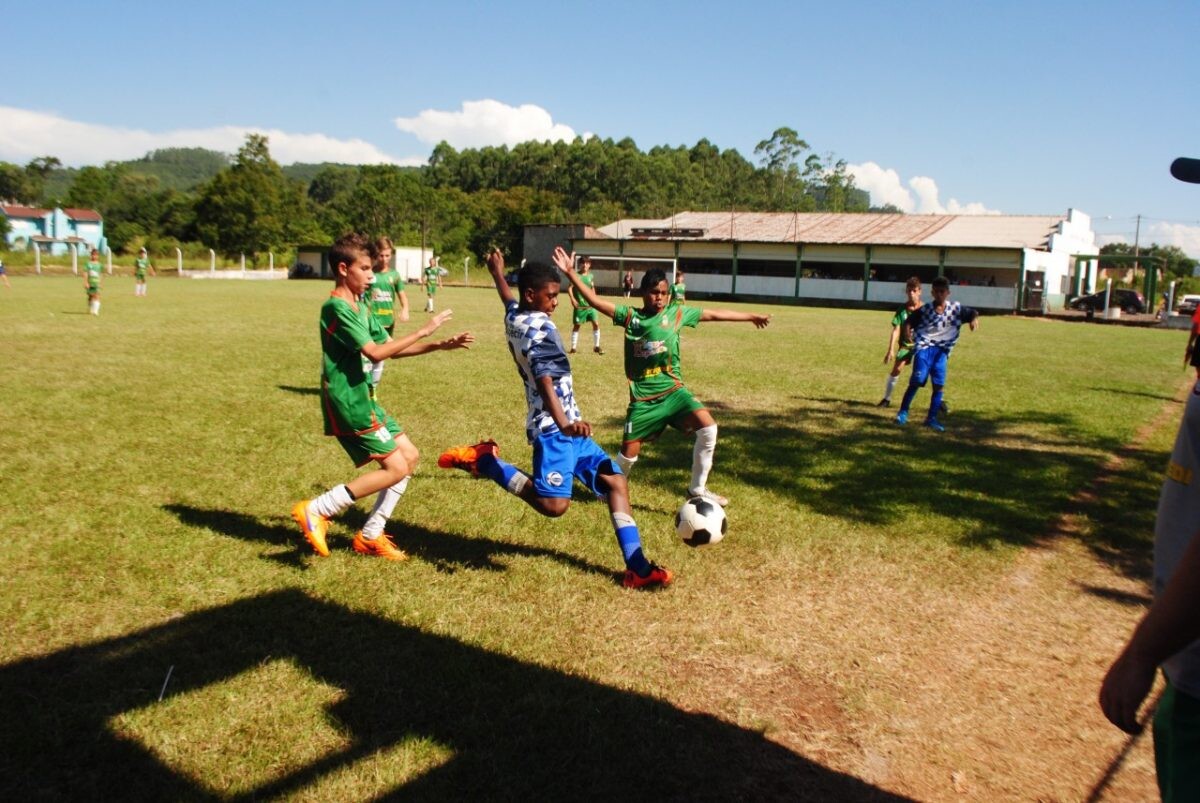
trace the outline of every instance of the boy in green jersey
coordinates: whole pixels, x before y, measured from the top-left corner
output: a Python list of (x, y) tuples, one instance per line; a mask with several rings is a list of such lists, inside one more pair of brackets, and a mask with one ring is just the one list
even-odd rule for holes
[(434, 297), (438, 287), (442, 284), (441, 271), (437, 264), (437, 259), (431, 256), (428, 267), (424, 269), (423, 277), (427, 298), (425, 311), (431, 314), (434, 310)]
[(625, 367), (630, 393), (622, 446), (616, 460), (624, 473), (629, 474), (639, 455), (643, 441), (656, 439), (669, 424), (695, 437), (691, 483), (688, 488), (688, 497), (703, 497), (724, 506), (729, 500), (707, 490), (707, 479), (712, 467), (718, 427), (710, 412), (684, 387), (680, 363), (680, 335), (683, 327), (695, 327), (702, 321), (752, 322), (760, 330), (769, 324), (770, 316), (736, 311), (702, 309), (668, 301), (670, 293), (665, 271), (654, 267), (643, 276), (641, 287), (643, 305), (641, 309), (615, 305), (598, 297), (580, 278), (574, 268), (565, 271), (573, 286), (601, 313), (611, 318), (625, 333)]
[(670, 303), (682, 303), (686, 301), (686, 292), (685, 275), (682, 270), (677, 269), (674, 282), (670, 288)]
[(89, 261), (84, 265), (84, 284), (87, 293), (89, 312), (93, 315), (98, 316), (100, 309), (100, 296), (101, 278), (103, 267), (99, 259), (100, 255), (98, 249), (92, 248)]
[[(603, 355), (603, 351), (600, 345), (600, 333), (597, 311), (593, 309), (588, 301), (584, 298), (572, 287), (568, 293), (573, 309), (573, 325), (569, 353), (576, 353), (581, 325), (586, 322), (590, 322), (593, 330), (594, 353)], [(580, 279), (590, 288), (594, 290), (594, 276), (591, 272), (591, 258), (585, 255), (580, 261), (579, 274)]]
[[(370, 311), (389, 337), (392, 335), (397, 318), (402, 322), (409, 321), (409, 309), (404, 280), (397, 271), (392, 268), (391, 262), (394, 251), (393, 245), (388, 237), (380, 237), (372, 243), (372, 253), (374, 280), (370, 286), (367, 294)], [(381, 361), (373, 364), (370, 383), (373, 388), (380, 383), (385, 363)], [(399, 313), (395, 311), (399, 301)]]
[(134, 270), (135, 282), (135, 297), (144, 297), (147, 293), (147, 285), (146, 280), (147, 272), (151, 275), (156, 275), (155, 271), (148, 257), (146, 248), (142, 247), (139, 251), (139, 255), (135, 262)]
[(906, 283), (906, 305), (898, 309), (891, 320), (892, 329), (886, 354), (883, 360), (884, 364), (892, 363), (892, 368), (886, 382), (884, 396), (877, 406), (889, 408), (894, 387), (903, 368), (912, 361), (913, 342), (906, 336), (907, 330), (904, 325), (909, 314), (921, 306), (922, 285), (918, 276), (911, 276)]
[(414, 333), (394, 340), (388, 337), (360, 300), (372, 277), (368, 242), (359, 234), (349, 234), (334, 242), (328, 257), (334, 269), (336, 286), (320, 312), (320, 332), (323, 355), (320, 394), (326, 435), (335, 436), (357, 467), (375, 460), (380, 466), (311, 500), (300, 501), (291, 510), (307, 541), (320, 556), (329, 555), (326, 537), (329, 519), (351, 506), (358, 499), (379, 492), (373, 511), (351, 545), (357, 553), (401, 561), (407, 557), (383, 531), (415, 468), (420, 455), (401, 427), (372, 397), (366, 375), (371, 362), (468, 347), (475, 340), (468, 331), (434, 343), (420, 343), (453, 315), (450, 309), (436, 315)]

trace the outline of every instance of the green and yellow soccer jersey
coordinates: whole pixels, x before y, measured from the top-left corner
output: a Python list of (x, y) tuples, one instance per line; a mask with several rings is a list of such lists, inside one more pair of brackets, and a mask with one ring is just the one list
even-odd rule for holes
[(395, 321), (395, 306), (400, 293), (405, 291), (405, 281), (395, 269), (376, 274), (375, 282), (368, 291), (370, 311), (384, 329), (390, 329), (394, 327)]
[(893, 327), (901, 327), (901, 332), (899, 344), (900, 350), (911, 350), (914, 344), (911, 338), (905, 339), (904, 334), (905, 330), (903, 327), (909, 315), (909, 310), (905, 307), (900, 307), (893, 317), (891, 323)]
[[(590, 309), (591, 305), (583, 295), (582, 293), (577, 292), (572, 284), (570, 291), (577, 304), (577, 308), (581, 310)], [(579, 274), (579, 279), (590, 289), (594, 289), (594, 275), (590, 273)]]
[(682, 303), (685, 301), (686, 285), (682, 282), (670, 285), (670, 303)]
[(350, 435), (371, 430), (380, 424), (370, 397), (368, 378), (369, 361), (360, 352), (368, 342), (385, 342), (388, 336), (363, 303), (353, 305), (333, 295), (322, 306), (320, 314), (320, 334), (322, 346), (322, 369), (321, 396), (326, 435)]
[(437, 284), (440, 276), (440, 270), (435, 267), (428, 267), (424, 269), (424, 280), (427, 294), (434, 294), (437, 288)]
[(139, 279), (143, 279), (146, 277), (150, 262), (148, 258), (139, 258), (135, 260), (135, 278)]
[(683, 380), (680, 364), (680, 334), (683, 327), (696, 327), (700, 321), (702, 309), (672, 303), (661, 312), (651, 316), (645, 316), (640, 310), (626, 306), (616, 306), (613, 317), (614, 324), (623, 327), (625, 332), (624, 355), (625, 372), (630, 384), (630, 399), (636, 401), (660, 397), (682, 386)]
[(100, 283), (100, 277), (103, 271), (102, 263), (89, 260), (84, 267), (88, 284), (93, 287), (98, 287)]

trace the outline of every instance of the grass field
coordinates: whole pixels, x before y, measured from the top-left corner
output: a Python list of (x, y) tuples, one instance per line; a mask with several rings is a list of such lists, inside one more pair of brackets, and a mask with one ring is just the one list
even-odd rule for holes
[[(380, 396), (422, 451), (422, 464), (388, 529), (414, 559), (398, 565), (355, 556), (348, 543), (370, 506), (361, 502), (331, 528), (331, 558), (310, 555), (287, 514), (292, 503), (354, 476), (339, 446), (321, 435), (316, 317), (328, 283), (151, 280), (149, 298), (134, 298), (131, 278), (108, 280), (100, 317), (89, 316), (80, 279), (18, 276), (0, 298), (6, 357), (0, 365), (0, 469), (8, 501), (0, 507), (3, 639), (0, 643), (0, 797), (365, 799), (386, 796), (757, 798), (1083, 799), (1124, 744), (1091, 704), (1101, 673), (1145, 604), (1153, 513), (1161, 470), (1179, 415), (1182, 333), (991, 316), (962, 337), (950, 363), (948, 432), (898, 427), (875, 404), (882, 392), (888, 314), (781, 306), (765, 332), (744, 324), (706, 324), (684, 336), (687, 381), (722, 425), (711, 487), (732, 498), (725, 542), (691, 550), (675, 539), (671, 522), (689, 476), (691, 444), (672, 431), (644, 450), (630, 483), (647, 554), (677, 573), (674, 587), (646, 595), (619, 588), (620, 558), (604, 505), (580, 497), (563, 519), (542, 519), (491, 484), (434, 466), (440, 449), (490, 435), (515, 464), (529, 466), (521, 386), (503, 341), (500, 304), (489, 290), (445, 288), (437, 301), (456, 310), (448, 331), (473, 330), (474, 349), (389, 363)], [(605, 447), (617, 445), (626, 396), (615, 328), (604, 328), (604, 357), (584, 349), (572, 360), (582, 409)], [(1133, 762), (1114, 788), (1153, 795), (1146, 767)], [(913, 409), (918, 422), (930, 398), (926, 388)]]

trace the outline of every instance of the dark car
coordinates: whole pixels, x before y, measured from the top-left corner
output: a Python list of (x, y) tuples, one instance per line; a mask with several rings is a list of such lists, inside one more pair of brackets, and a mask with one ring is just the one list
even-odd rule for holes
[[(1122, 312), (1128, 314), (1143, 313), (1147, 310), (1144, 298), (1139, 292), (1127, 289), (1112, 289), (1109, 302), (1110, 306), (1120, 308)], [(1090, 311), (1102, 311), (1105, 307), (1105, 292), (1101, 291), (1090, 295), (1082, 296), (1072, 299), (1067, 306), (1072, 309)]]
[(1200, 295), (1192, 294), (1184, 294), (1180, 300), (1176, 309), (1177, 313), (1181, 315), (1191, 316), (1195, 313), (1198, 306), (1200, 306)]

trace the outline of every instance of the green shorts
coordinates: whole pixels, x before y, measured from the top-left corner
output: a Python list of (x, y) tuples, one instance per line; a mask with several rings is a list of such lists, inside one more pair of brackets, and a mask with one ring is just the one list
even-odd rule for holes
[(437, 289), (437, 285), (426, 285), (426, 291), (427, 295), (431, 297), (436, 295)]
[(592, 322), (594, 323), (598, 321), (598, 314), (595, 308), (575, 308), (573, 312), (573, 326), (579, 326), (587, 322)]
[(135, 271), (135, 279), (139, 282), (144, 282), (148, 274), (144, 271)]
[(657, 437), (670, 425), (679, 428), (678, 420), (688, 413), (706, 408), (685, 388), (681, 387), (662, 397), (648, 401), (631, 401), (628, 407), (624, 430), (624, 441), (635, 441), (652, 440)]
[(903, 347), (896, 353), (895, 359), (897, 362), (906, 363), (910, 362), (913, 356), (914, 352), (911, 346)]
[(381, 426), (367, 432), (354, 435), (337, 436), (338, 441), (357, 467), (361, 467), (372, 461), (384, 458), (397, 449), (395, 438), (403, 433), (403, 429), (394, 418), (383, 410), (377, 403), (373, 402), (377, 419), (383, 422)]
[(1168, 680), (1153, 720), (1153, 735), (1156, 771), (1162, 800), (1200, 800), (1200, 763), (1195, 760), (1200, 751), (1200, 699), (1179, 691)]
[(99, 283), (88, 283), (86, 290), (86, 294), (89, 296), (98, 295), (100, 292), (100, 287)]

